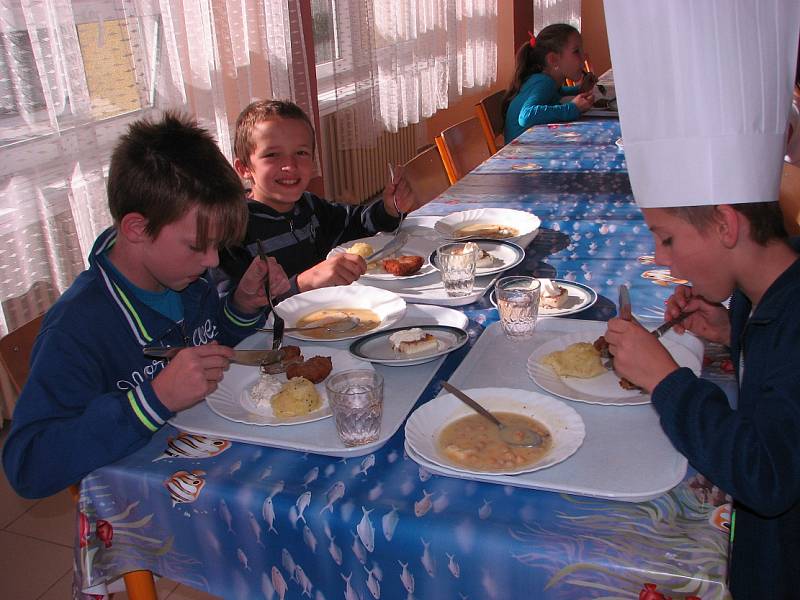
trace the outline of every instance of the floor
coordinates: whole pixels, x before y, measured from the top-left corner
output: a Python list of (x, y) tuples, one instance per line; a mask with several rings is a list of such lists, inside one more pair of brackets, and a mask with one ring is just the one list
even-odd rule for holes
[[(71, 599), (73, 529), (73, 502), (66, 491), (42, 500), (26, 500), (16, 495), (9, 485), (4, 472), (0, 468), (0, 598), (11, 600), (67, 600)], [(216, 597), (166, 579), (160, 579), (157, 583), (158, 599), (163, 600), (212, 600)], [(4, 422), (0, 431), (0, 449), (4, 443), (10, 423)], [(127, 593), (113, 594), (113, 600), (127, 600)]]

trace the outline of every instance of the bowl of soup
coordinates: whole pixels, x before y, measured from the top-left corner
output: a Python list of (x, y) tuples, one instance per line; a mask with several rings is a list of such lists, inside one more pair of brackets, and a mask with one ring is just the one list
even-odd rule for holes
[(541, 222), (536, 215), (521, 210), (498, 208), (481, 208), (452, 213), (442, 218), (435, 224), (434, 229), (441, 235), (447, 239), (454, 240), (464, 240), (472, 238), (506, 240), (515, 242), (524, 246), (531, 242), (538, 232)]
[(276, 305), (275, 312), (284, 319), (286, 327), (302, 327), (311, 326), (318, 322), (324, 322), (332, 317), (343, 315), (357, 318), (360, 324), (353, 329), (343, 332), (336, 332), (321, 328), (304, 331), (286, 332), (285, 336), (300, 339), (319, 341), (334, 341), (357, 338), (367, 334), (389, 328), (402, 318), (406, 309), (406, 301), (396, 294), (383, 289), (359, 285), (349, 285), (315, 289), (292, 296)]

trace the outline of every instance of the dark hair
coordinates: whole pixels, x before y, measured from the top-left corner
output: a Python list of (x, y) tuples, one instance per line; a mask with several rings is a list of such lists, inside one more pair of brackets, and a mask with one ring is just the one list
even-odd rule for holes
[[(741, 203), (729, 205), (735, 210), (747, 218), (750, 224), (750, 233), (752, 240), (763, 247), (773, 241), (787, 240), (788, 236), (785, 226), (779, 202), (758, 202), (754, 203)], [(677, 216), (702, 231), (717, 218), (717, 206), (711, 205), (709, 206), (695, 206), (667, 208), (668, 212)]]
[(197, 246), (204, 249), (208, 247), (212, 230), (221, 247), (239, 243), (244, 236), (247, 220), (245, 192), (240, 179), (207, 130), (200, 128), (194, 120), (186, 116), (169, 112), (159, 121), (144, 119), (134, 122), (118, 142), (112, 154), (107, 186), (109, 209), (114, 220), (118, 224), (126, 214), (139, 213), (147, 219), (146, 233), (155, 239), (163, 227), (180, 219), (193, 208), (197, 206)]
[(312, 152), (315, 148), (315, 132), (313, 124), (306, 113), (296, 104), (290, 101), (280, 100), (259, 100), (251, 103), (237, 116), (234, 146), (234, 156), (244, 164), (250, 166), (250, 155), (254, 148), (253, 137), (254, 131), (258, 123), (277, 118), (294, 119), (305, 122), (310, 129), (312, 141)]
[(515, 71), (512, 79), (503, 101), (503, 115), (505, 115), (512, 100), (519, 92), (523, 84), (531, 75), (542, 72), (546, 66), (546, 57), (551, 52), (561, 53), (572, 35), (580, 33), (575, 27), (567, 24), (552, 24), (543, 28), (535, 39), (535, 46), (531, 47), (530, 42), (526, 42), (517, 50)]

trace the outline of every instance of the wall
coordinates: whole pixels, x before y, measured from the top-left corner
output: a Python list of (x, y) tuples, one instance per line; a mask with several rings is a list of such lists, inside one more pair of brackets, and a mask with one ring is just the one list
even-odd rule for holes
[(599, 76), (611, 67), (610, 54), (609, 50), (603, 4), (603, 0), (582, 0), (581, 4), (582, 36), (585, 51), (588, 55), (595, 74)]

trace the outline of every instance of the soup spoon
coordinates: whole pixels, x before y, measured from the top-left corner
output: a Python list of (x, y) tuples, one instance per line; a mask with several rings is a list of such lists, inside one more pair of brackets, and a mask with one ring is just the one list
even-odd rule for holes
[(448, 383), (443, 381), (441, 384), (443, 388), (451, 393), (457, 398), (462, 401), (484, 417), (496, 425), (499, 429), (500, 438), (508, 445), (526, 447), (536, 447), (541, 445), (543, 440), (541, 435), (529, 428), (515, 425), (506, 425), (500, 421), (493, 415), (474, 400), (460, 390)]
[[(319, 329), (323, 329), (328, 332), (333, 333), (344, 333), (354, 329), (361, 323), (360, 318), (348, 316), (345, 318), (333, 321), (296, 327), (288, 327), (284, 328), (284, 332), (301, 332)], [(265, 332), (272, 332), (273, 328), (257, 328), (258, 331)]]

